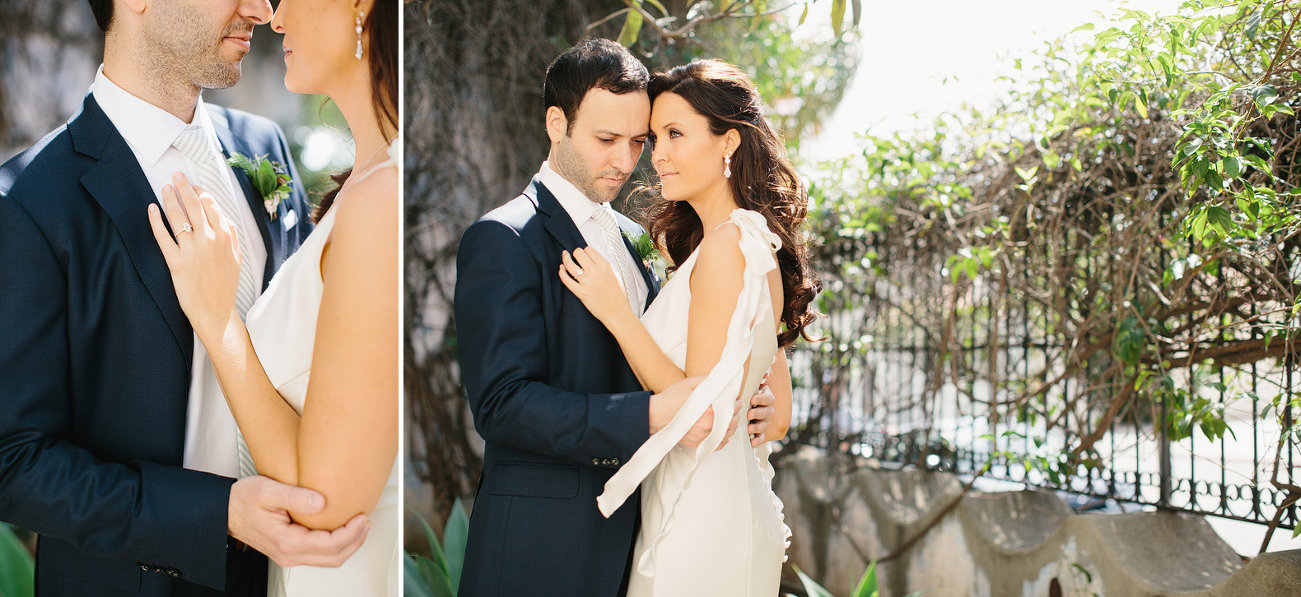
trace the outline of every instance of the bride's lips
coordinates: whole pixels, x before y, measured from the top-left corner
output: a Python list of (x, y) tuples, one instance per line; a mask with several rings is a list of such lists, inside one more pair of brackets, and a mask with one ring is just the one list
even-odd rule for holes
[(674, 176), (678, 175), (677, 174), (676, 172), (667, 172), (663, 173), (659, 173), (659, 178), (660, 176), (661, 181), (667, 178)]

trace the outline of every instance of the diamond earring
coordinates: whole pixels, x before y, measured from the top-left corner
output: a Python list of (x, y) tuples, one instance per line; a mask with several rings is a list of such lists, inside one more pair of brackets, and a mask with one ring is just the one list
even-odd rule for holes
[(723, 174), (725, 178), (730, 178), (731, 174), (730, 167), (730, 154), (725, 154), (725, 166)]
[(355, 23), (355, 31), (357, 35), (357, 43), (355, 55), (356, 59), (361, 60), (363, 56), (362, 38), (364, 11), (358, 11)]

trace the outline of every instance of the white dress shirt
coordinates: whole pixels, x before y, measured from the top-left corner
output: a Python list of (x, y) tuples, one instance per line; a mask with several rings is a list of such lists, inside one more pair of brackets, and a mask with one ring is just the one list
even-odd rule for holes
[[(196, 180), (197, 165), (171, 145), (189, 124), (122, 89), (105, 76), (101, 65), (91, 89), (94, 99), (133, 151), (160, 205), (163, 185), (172, 184), (172, 174), (182, 171), (190, 181)], [(238, 477), (238, 461), (235, 421), (226, 403), (207, 353), (196, 335), (193, 340), (194, 354), (188, 401), (183, 467), (231, 477)], [(233, 171), (227, 169), (229, 180), (240, 213), (226, 215), (237, 220), (241, 230), (258, 231), (252, 211)], [(244, 257), (252, 260), (255, 288), (262, 289), (267, 252), (259, 234), (252, 236), (253, 255)], [(212, 123), (201, 97), (196, 106), (193, 122), (206, 130), (216, 150), (220, 152)], [(142, 207), (140, 217), (148, 217)]]
[[(622, 260), (626, 269), (633, 277), (633, 287), (637, 293), (637, 304), (644, 309), (649, 290), (638, 266), (626, 246), (610, 247), (604, 229), (592, 219), (592, 214), (599, 209), (613, 210), (608, 203), (599, 203), (590, 199), (574, 185), (550, 168), (548, 163), (544, 161), (537, 176), (545, 187), (552, 193), (574, 222), (589, 247), (594, 247), (607, 261)], [(613, 267), (615, 277), (623, 282), (618, 266)]]

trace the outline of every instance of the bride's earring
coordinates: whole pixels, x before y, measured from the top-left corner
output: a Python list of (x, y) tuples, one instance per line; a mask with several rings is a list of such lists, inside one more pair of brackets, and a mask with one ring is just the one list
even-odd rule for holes
[(356, 59), (361, 60), (363, 57), (362, 36), (363, 30), (363, 24), (364, 12), (359, 10), (356, 17), (355, 26), (355, 31), (357, 35), (357, 42), (355, 55)]
[(730, 154), (725, 154), (725, 167), (723, 172), (724, 178), (730, 178), (731, 174), (730, 167)]

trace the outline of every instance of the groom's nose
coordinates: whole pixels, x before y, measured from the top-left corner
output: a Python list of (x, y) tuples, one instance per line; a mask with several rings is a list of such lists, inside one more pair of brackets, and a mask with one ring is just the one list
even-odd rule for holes
[(630, 173), (635, 166), (640, 155), (640, 147), (636, 150), (633, 149), (634, 144), (630, 144), (621, 150), (616, 150), (611, 160), (610, 165), (624, 174)]
[(257, 24), (264, 24), (270, 21), (273, 15), (273, 11), (269, 0), (242, 0), (238, 11), (240, 16), (253, 21)]

